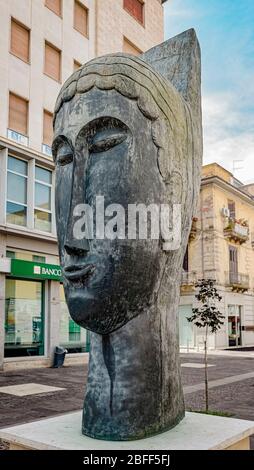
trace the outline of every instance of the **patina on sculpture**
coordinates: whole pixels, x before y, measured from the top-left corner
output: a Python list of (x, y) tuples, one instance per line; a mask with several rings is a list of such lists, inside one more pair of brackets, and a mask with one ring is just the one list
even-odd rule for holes
[[(84, 65), (67, 80), (60, 93), (55, 107), (53, 153), (56, 164), (56, 218), (60, 260), (63, 271), (65, 294), (71, 317), (81, 326), (91, 330), (91, 345), (88, 376), (84, 406), (82, 432), (91, 437), (109, 440), (128, 440), (141, 438), (162, 432), (176, 425), (184, 416), (184, 403), (180, 374), (178, 344), (178, 310), (181, 269), (199, 189), (202, 154), (202, 134), (200, 96), (200, 51), (194, 30), (190, 30), (152, 49), (138, 58), (127, 54), (115, 54), (97, 58)], [(163, 240), (75, 239), (73, 235), (73, 211), (76, 204), (87, 203), (94, 208), (96, 195), (105, 196), (105, 206), (116, 202), (126, 209), (130, 203), (156, 204), (177, 203), (182, 206), (182, 240), (180, 249), (173, 251), (163, 251)]]

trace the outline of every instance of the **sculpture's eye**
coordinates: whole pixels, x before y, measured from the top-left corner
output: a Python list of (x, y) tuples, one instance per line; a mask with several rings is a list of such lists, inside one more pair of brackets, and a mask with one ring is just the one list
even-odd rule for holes
[(68, 164), (72, 162), (73, 160), (73, 152), (70, 146), (67, 142), (62, 142), (54, 152), (55, 156), (55, 163), (58, 165), (63, 166)]
[(94, 136), (89, 139), (89, 151), (92, 153), (97, 153), (107, 151), (112, 148), (122, 143), (127, 137), (127, 131), (123, 129), (105, 129), (107, 130), (98, 131)]

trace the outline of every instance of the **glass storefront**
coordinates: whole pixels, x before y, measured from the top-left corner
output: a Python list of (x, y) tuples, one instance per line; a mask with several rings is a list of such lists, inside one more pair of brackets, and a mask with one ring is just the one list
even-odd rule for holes
[(185, 305), (179, 307), (179, 343), (181, 348), (193, 348), (194, 346), (194, 333), (193, 324), (189, 322), (187, 318), (192, 316), (192, 305)]
[(69, 353), (73, 353), (88, 352), (90, 344), (90, 333), (86, 330), (78, 325), (71, 319), (65, 299), (63, 286), (60, 284), (60, 345), (68, 350)]
[(44, 354), (44, 285), (42, 281), (30, 281), (11, 278), (6, 278), (6, 285), (5, 320), (5, 357), (32, 356), (39, 356)]
[(228, 345), (232, 347), (233, 346), (241, 346), (242, 344), (241, 330), (242, 310), (242, 306), (236, 305), (228, 305)]

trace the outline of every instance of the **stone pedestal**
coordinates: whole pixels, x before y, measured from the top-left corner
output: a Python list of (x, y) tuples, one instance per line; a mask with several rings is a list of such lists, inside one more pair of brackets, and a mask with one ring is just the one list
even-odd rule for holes
[(150, 450), (148, 451), (161, 450), (249, 450), (249, 439), (250, 435), (254, 434), (254, 422), (230, 418), (220, 417), (196, 413), (186, 413), (186, 417), (174, 428), (156, 436), (134, 441), (114, 442), (92, 439), (81, 434), (82, 411), (76, 412), (58, 416), (0, 430), (0, 438), (6, 441), (10, 444), (10, 450), (85, 450), (83, 451), (98, 450)]

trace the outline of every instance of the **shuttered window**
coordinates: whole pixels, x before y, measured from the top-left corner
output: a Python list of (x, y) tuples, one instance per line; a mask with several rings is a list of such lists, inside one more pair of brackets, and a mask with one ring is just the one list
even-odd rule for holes
[(235, 219), (236, 217), (236, 211), (235, 202), (230, 200), (228, 202), (228, 208), (230, 213), (230, 217), (231, 219)]
[(49, 111), (44, 110), (43, 117), (43, 143), (49, 146), (53, 145), (52, 144), (53, 136), (53, 117), (52, 113), (48, 112)]
[(138, 0), (123, 0), (123, 5), (125, 10), (126, 10), (138, 21), (143, 24), (144, 22), (144, 4), (142, 1)]
[(58, 81), (62, 80), (61, 79), (61, 52), (53, 46), (46, 42), (45, 43), (45, 74)]
[(10, 92), (9, 97), (9, 128), (23, 135), (27, 135), (28, 129), (28, 102), (24, 99)]
[(73, 69), (74, 71), (78, 70), (81, 66), (81, 62), (80, 64), (78, 61), (74, 60)]
[(30, 45), (30, 31), (25, 27), (13, 19), (11, 21), (11, 53), (23, 60), (27, 62), (29, 62), (30, 54), (29, 55)]
[(75, 0), (74, 5), (74, 28), (82, 34), (87, 37), (88, 35), (88, 10), (82, 4)]
[(46, 6), (56, 14), (59, 16), (61, 16), (62, 12), (62, 0), (45, 0), (45, 6)]
[(125, 38), (123, 40), (123, 52), (130, 54), (136, 55), (136, 56), (141, 54), (143, 52), (135, 46), (129, 41)]

